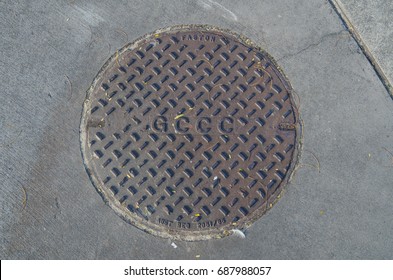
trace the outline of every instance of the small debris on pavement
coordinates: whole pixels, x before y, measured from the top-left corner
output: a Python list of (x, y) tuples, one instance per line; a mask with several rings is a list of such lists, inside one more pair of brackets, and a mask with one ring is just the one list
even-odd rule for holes
[(238, 229), (232, 229), (232, 231), (234, 235), (239, 237), (243, 239), (246, 237), (243, 231), (242, 231)]

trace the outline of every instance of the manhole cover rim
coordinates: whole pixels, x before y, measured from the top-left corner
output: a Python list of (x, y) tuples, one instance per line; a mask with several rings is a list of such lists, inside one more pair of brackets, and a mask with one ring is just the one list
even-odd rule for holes
[[(295, 172), (295, 168), (298, 163), (302, 147), (302, 132), (303, 128), (300, 113), (297, 105), (293, 97), (293, 89), (288, 79), (274, 58), (250, 39), (231, 30), (226, 29), (210, 25), (199, 25), (192, 24), (188, 25), (177, 25), (158, 29), (150, 33), (146, 34), (127, 44), (118, 50), (106, 61), (97, 74), (86, 93), (86, 97), (83, 103), (82, 115), (80, 125), (80, 138), (81, 152), (84, 166), (89, 178), (93, 185), (104, 201), (115, 213), (128, 223), (146, 232), (159, 237), (177, 240), (194, 241), (225, 237), (231, 235), (234, 229), (245, 229), (252, 225), (268, 211), (278, 201), (285, 190), (288, 186)], [(92, 94), (97, 85), (103, 79), (103, 74), (109, 66), (113, 63), (125, 52), (129, 50), (133, 50), (137, 47), (144, 41), (158, 37), (162, 34), (169, 34), (188, 31), (218, 32), (239, 41), (246, 46), (252, 47), (265, 56), (273, 66), (273, 71), (277, 72), (277, 76), (283, 84), (288, 92), (290, 102), (294, 111), (295, 121), (295, 142), (293, 154), (287, 174), (281, 182), (278, 190), (267, 199), (265, 207), (261, 207), (249, 214), (248, 218), (236, 223), (226, 225), (216, 228), (210, 228), (205, 230), (191, 231), (186, 231), (179, 229), (164, 228), (154, 223), (145, 220), (135, 214), (132, 218), (125, 214), (118, 201), (111, 201), (107, 196), (111, 195), (109, 192), (105, 191), (100, 182), (94, 175), (92, 170), (90, 160), (86, 157), (88, 151), (87, 144), (87, 137), (85, 137), (86, 127), (89, 115), (87, 112), (89, 108), (88, 104)]]

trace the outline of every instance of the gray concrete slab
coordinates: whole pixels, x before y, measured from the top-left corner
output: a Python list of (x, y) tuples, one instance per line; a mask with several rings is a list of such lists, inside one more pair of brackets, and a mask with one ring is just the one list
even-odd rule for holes
[[(1, 91), (0, 114), (0, 257), (8, 259), (194, 259), (197, 254), (203, 259), (391, 259), (393, 255), (393, 209), (391, 205), (393, 173), (392, 155), (387, 151), (393, 151), (393, 103), (374, 71), (327, 1), (292, 0), (268, 1), (191, 1), (57, 1), (42, 0), (38, 1), (1, 1), (0, 6), (0, 69)], [(163, 26), (192, 23), (210, 24), (235, 31), (251, 38), (277, 59), (300, 97), (301, 112), (304, 123), (304, 149), (301, 159), (302, 165), (280, 201), (263, 217), (247, 230), (247, 237), (243, 239), (233, 236), (224, 239), (199, 242), (177, 242), (176, 250), (170, 245), (171, 241), (149, 235), (124, 222), (102, 200), (92, 185), (84, 169), (80, 152), (78, 128), (85, 93), (95, 75), (108, 57), (127, 42)], [(317, 164), (310, 151), (318, 157), (321, 169), (310, 167)]]
[(389, 82), (391, 95), (393, 93), (393, 51), (392, 47), (393, 37), (393, 1), (375, 0), (371, 1), (363, 0), (335, 0), (333, 1), (348, 19), (354, 28), (354, 30), (369, 50), (376, 62), (380, 67), (383, 74)]

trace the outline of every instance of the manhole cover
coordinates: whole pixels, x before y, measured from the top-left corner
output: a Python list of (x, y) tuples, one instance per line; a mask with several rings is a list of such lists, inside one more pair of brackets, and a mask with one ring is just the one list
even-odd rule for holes
[(106, 202), (127, 221), (146, 231), (160, 236), (190, 240), (206, 239), (228, 235), (232, 229), (247, 227), (270, 208), (287, 182), (296, 162), (300, 131), (299, 118), (292, 99), (290, 86), (270, 57), (247, 39), (227, 31), (205, 26), (182, 26), (161, 30), (143, 37), (119, 50), (107, 62), (97, 76), (88, 92), (81, 124), (81, 137), (82, 151), (87, 170), (93, 183)]

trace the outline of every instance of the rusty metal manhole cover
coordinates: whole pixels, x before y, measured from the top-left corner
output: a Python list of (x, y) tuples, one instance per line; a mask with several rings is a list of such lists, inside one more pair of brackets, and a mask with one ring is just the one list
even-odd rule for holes
[(87, 170), (93, 183), (106, 202), (125, 220), (148, 232), (161, 236), (189, 240), (197, 240), (228, 235), (232, 229), (243, 228), (251, 224), (273, 205), (288, 180), (296, 162), (299, 145), (300, 129), (298, 114), (292, 98), (290, 86), (271, 58), (248, 39), (216, 28), (203, 26), (180, 26), (161, 30), (143, 37), (119, 50), (107, 62), (97, 76), (88, 92), (81, 123), (81, 138), (82, 152)]

